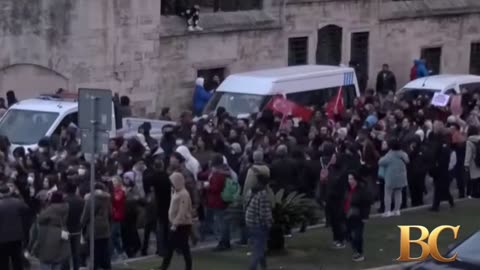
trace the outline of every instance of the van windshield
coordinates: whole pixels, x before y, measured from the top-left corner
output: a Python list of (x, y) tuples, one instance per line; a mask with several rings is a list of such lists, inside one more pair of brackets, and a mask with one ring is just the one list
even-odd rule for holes
[(54, 112), (35, 111), (27, 110), (10, 109), (0, 121), (0, 135), (6, 136), (12, 144), (25, 145), (36, 144), (41, 138), (45, 136), (47, 132), (57, 118), (59, 114)]
[(259, 95), (238, 93), (222, 92), (216, 92), (212, 97), (209, 102), (204, 111), (205, 114), (209, 114), (216, 111), (216, 109), (220, 107), (224, 107), (229, 114), (233, 116), (237, 116), (243, 114), (250, 114), (260, 112), (263, 108), (268, 102), (271, 98), (271, 96), (267, 96)]
[(400, 100), (404, 100), (409, 101), (416, 99), (420, 96), (426, 96), (430, 100), (436, 92), (438, 92), (441, 90), (433, 89), (426, 89), (406, 88), (402, 88), (397, 94)]

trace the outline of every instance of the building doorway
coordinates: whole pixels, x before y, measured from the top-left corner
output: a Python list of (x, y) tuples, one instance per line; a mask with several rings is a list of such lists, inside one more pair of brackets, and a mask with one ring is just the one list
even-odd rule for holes
[(429, 75), (436, 75), (440, 74), (441, 70), (441, 60), (442, 48), (440, 47), (434, 47), (430, 48), (423, 48), (421, 52), (421, 58), (425, 60), (427, 69), (428, 69)]
[(342, 53), (342, 28), (336, 25), (328, 25), (318, 30), (318, 36), (316, 56), (316, 63), (324, 65), (338, 65), (341, 63)]

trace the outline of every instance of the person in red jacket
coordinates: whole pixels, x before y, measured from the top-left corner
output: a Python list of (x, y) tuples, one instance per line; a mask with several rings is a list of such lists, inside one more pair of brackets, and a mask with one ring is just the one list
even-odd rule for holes
[(227, 165), (224, 164), (223, 156), (217, 154), (213, 157), (211, 166), (212, 168), (206, 192), (207, 202), (207, 216), (212, 217), (216, 231), (219, 235), (220, 239), (219, 243), (215, 249), (217, 251), (223, 251), (231, 249), (230, 242), (230, 225), (226, 216), (228, 204), (223, 201), (221, 194), (225, 186), (226, 179), (230, 176), (230, 171)]
[(125, 215), (125, 210), (126, 194), (120, 177), (116, 176), (113, 179), (112, 213), (111, 239), (112, 246), (112, 258), (114, 255), (122, 259), (128, 258), (127, 257), (124, 252), (122, 242), (121, 229), (121, 225), (124, 219)]

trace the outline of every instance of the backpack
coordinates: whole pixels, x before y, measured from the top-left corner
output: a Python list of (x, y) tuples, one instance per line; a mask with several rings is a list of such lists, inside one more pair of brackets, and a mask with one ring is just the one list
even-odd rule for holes
[(227, 203), (231, 203), (237, 200), (240, 194), (240, 186), (238, 182), (234, 179), (230, 177), (226, 177), (225, 184), (223, 189), (221, 193), (221, 197), (223, 201)]
[(475, 143), (474, 142), (475, 149), (475, 153), (474, 162), (477, 167), (480, 167), (480, 141)]
[(325, 165), (323, 162), (323, 159), (320, 159), (321, 165), (320, 177), (320, 181), (321, 183), (325, 183), (328, 179), (329, 175), (329, 168), (331, 164), (334, 157), (332, 156), (330, 159), (329, 163)]

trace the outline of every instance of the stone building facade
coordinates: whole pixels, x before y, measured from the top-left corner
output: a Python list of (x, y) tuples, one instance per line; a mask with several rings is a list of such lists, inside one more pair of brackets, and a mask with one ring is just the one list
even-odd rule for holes
[(290, 64), (346, 64), (354, 59), (369, 78), (369, 85), (374, 85), (376, 73), (383, 63), (389, 63), (400, 84), (407, 82), (413, 58), (426, 57), (433, 71), (443, 73), (476, 73), (480, 71), (480, 0), (263, 0), (260, 9), (212, 13), (205, 8), (200, 21), (205, 31), (192, 33), (186, 31), (184, 20), (176, 16), (161, 15), (161, 0), (3, 0), (0, 7), (0, 95), (13, 88), (20, 98), (30, 97), (42, 92), (50, 92), (61, 87), (73, 90), (83, 87), (109, 88), (116, 92), (130, 96), (137, 114), (153, 114), (168, 105), (176, 112), (189, 107), (195, 78), (199, 75), (209, 78), (215, 74), (224, 77), (232, 73), (256, 69), (286, 66)]

